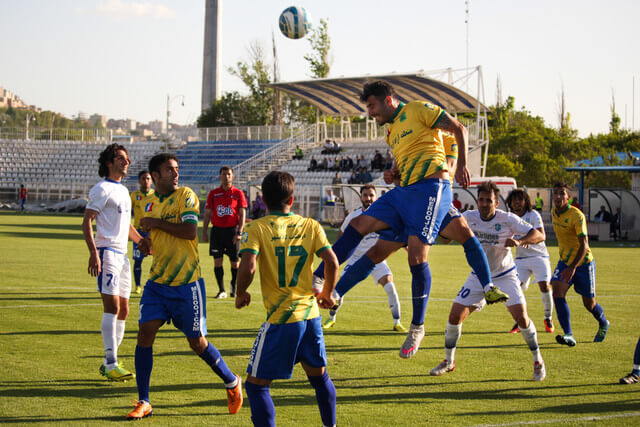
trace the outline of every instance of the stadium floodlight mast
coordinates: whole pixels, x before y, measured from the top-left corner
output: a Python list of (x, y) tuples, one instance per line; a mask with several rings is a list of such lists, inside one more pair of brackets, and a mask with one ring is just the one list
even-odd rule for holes
[(182, 99), (181, 104), (184, 108), (184, 104), (185, 96), (181, 94), (173, 96), (172, 98), (168, 93), (167, 96), (166, 119), (166, 142), (165, 151), (168, 151), (169, 145), (169, 126), (170, 112), (170, 108), (171, 102), (172, 102), (177, 99), (180, 98)]
[(25, 120), (25, 140), (29, 140), (29, 126), (31, 121), (36, 121), (36, 119), (35, 115), (30, 113), (26, 113)]

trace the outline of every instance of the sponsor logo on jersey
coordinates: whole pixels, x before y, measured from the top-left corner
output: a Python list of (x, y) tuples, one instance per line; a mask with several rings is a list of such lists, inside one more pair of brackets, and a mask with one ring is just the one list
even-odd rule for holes
[(402, 113), (399, 118), (399, 121), (402, 122), (406, 120), (406, 112), (402, 112)]
[(217, 213), (218, 217), (229, 216), (233, 216), (234, 214), (233, 208), (220, 205), (218, 205), (217, 208)]
[(432, 216), (433, 218), (434, 209), (436, 202), (436, 197), (430, 196), (428, 200), (428, 204), (425, 216), (425, 222), (421, 234), (425, 237), (429, 238), (429, 231), (431, 224)]
[(144, 212), (148, 212), (152, 211), (153, 205), (154, 204), (152, 201), (151, 203), (147, 203), (144, 208)]
[(499, 232), (500, 231), (502, 227), (501, 228), (501, 224), (495, 224), (494, 229), (495, 227), (495, 230)]
[(241, 236), (242, 243), (246, 243), (248, 240), (248, 232), (246, 231), (245, 230), (242, 234), (242, 238)]
[(435, 110), (435, 106), (433, 104), (426, 102), (425, 101), (424, 106), (431, 110)]
[(196, 285), (191, 288), (192, 292), (193, 310), (193, 331), (200, 331), (200, 310), (198, 294)]
[(405, 130), (401, 133), (400, 138), (404, 138), (404, 137), (413, 133), (413, 130), (411, 129), (407, 129), (409, 130)]
[(194, 207), (195, 204), (193, 199), (190, 196), (186, 198), (185, 203), (185, 207)]

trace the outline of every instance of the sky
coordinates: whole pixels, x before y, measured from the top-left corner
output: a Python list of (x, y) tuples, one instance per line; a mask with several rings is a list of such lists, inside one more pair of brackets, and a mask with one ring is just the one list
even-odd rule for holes
[[(200, 114), (205, 0), (4, 0), (0, 2), (0, 85), (19, 95), (26, 103), (74, 117), (80, 112), (104, 114), (109, 118), (130, 118), (143, 122), (166, 119), (167, 95), (171, 98), (171, 121), (182, 125), (194, 122)], [(496, 103), (496, 81), (501, 80), (503, 97), (514, 96), (516, 108), (524, 108), (545, 119), (546, 124), (557, 126), (560, 94), (563, 86), (571, 123), (581, 136), (608, 131), (613, 96), (623, 127), (640, 129), (640, 59), (637, 32), (640, 0), (593, 0), (469, 0), (469, 66), (481, 65), (487, 106)], [(328, 18), (332, 60), (331, 77), (427, 71), (448, 68), (463, 68), (467, 65), (465, 0), (405, 0), (401, 2), (370, 0), (307, 0), (295, 4), (305, 7), (315, 23), (321, 18)], [(276, 37), (281, 81), (309, 80), (309, 67), (303, 56), (311, 51), (307, 39), (288, 40), (278, 31), (277, 22), (280, 12), (293, 4), (290, 0), (222, 1), (222, 91), (246, 91), (241, 81), (226, 70), (241, 60), (248, 60), (247, 47), (257, 41), (270, 55), (272, 31)]]

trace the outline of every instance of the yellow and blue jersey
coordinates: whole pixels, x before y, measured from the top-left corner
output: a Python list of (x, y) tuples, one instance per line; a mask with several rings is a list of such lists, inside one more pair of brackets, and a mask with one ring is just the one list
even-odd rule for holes
[[(179, 238), (157, 228), (153, 228), (150, 233), (153, 255), (153, 262), (150, 272), (149, 280), (163, 285), (178, 286), (194, 282), (201, 278), (198, 249), (198, 241), (197, 237), (191, 240)], [(199, 200), (196, 194), (189, 187), (180, 187), (173, 192), (167, 195), (156, 194), (146, 199), (146, 203), (144, 207), (144, 217), (150, 217), (177, 224), (186, 223), (198, 224)]]
[(146, 204), (145, 199), (155, 194), (155, 190), (151, 189), (145, 193), (140, 190), (137, 190), (130, 193), (132, 209), (132, 214), (134, 222), (133, 224), (135, 229), (140, 230), (140, 221), (144, 215), (144, 208)]
[(386, 142), (391, 148), (402, 178), (400, 186), (407, 186), (415, 183), (439, 171), (447, 171), (447, 165), (443, 141), (439, 134), (439, 130), (435, 127), (440, 119), (445, 113), (444, 109), (425, 101), (413, 101), (406, 104), (401, 103), (388, 124)]
[(317, 254), (331, 247), (323, 229), (316, 220), (291, 213), (286, 214), (273, 212), (266, 216), (250, 222), (245, 226), (241, 241), (240, 253), (250, 252), (256, 254), (260, 277), (264, 305), (267, 311), (267, 322), (273, 324), (286, 324), (315, 318), (319, 316), (318, 304), (312, 290), (312, 274), (313, 254)]
[(446, 158), (452, 158), (457, 160), (458, 156), (458, 148), (457, 141), (454, 135), (448, 132), (444, 131), (440, 131), (439, 133), (443, 143), (443, 146)]
[[(559, 213), (553, 208), (552, 223), (558, 241), (560, 260), (566, 264), (571, 264), (574, 260), (580, 246), (578, 236), (587, 236), (587, 226), (584, 214), (578, 208), (569, 205), (565, 210)], [(589, 247), (586, 254), (580, 265), (584, 265), (593, 260), (593, 256)]]

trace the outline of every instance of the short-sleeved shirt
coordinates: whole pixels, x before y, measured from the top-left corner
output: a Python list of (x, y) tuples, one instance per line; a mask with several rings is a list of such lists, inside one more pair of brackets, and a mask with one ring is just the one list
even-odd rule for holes
[(242, 208), (247, 208), (248, 204), (244, 194), (239, 188), (232, 187), (228, 190), (224, 190), (221, 186), (209, 192), (207, 199), (206, 208), (212, 211), (211, 222), (212, 226), (217, 227), (236, 227), (239, 223), (239, 210)]
[(445, 112), (442, 108), (425, 101), (415, 101), (405, 104), (401, 103), (398, 107), (391, 119), (387, 129), (386, 141), (392, 150), (401, 175), (401, 186), (407, 186), (413, 184), (434, 173), (443, 170), (447, 170), (446, 158), (442, 139), (439, 135), (439, 130), (435, 127)]
[(240, 253), (248, 252), (256, 254), (260, 275), (260, 279), (264, 305), (267, 311), (267, 322), (273, 324), (283, 324), (312, 319), (319, 316), (318, 304), (312, 290), (312, 274), (313, 254), (318, 254), (331, 247), (323, 229), (316, 220), (291, 213), (287, 214), (273, 212), (247, 224), (242, 235)]
[(96, 228), (95, 243), (97, 248), (109, 248), (124, 254), (127, 250), (131, 216), (131, 203), (128, 191), (124, 185), (117, 181), (107, 179), (103, 179), (93, 186), (89, 192), (89, 198), (86, 209), (98, 212), (96, 219)]
[[(173, 286), (178, 286), (194, 282), (201, 278), (197, 237), (191, 240), (180, 238), (157, 228), (152, 228), (150, 234), (153, 253), (153, 263), (151, 267), (149, 280), (161, 284)], [(144, 210), (144, 217), (157, 218), (171, 223), (182, 224), (187, 223), (198, 224), (199, 200), (196, 194), (189, 187), (180, 187), (168, 195), (155, 194), (148, 198)]]
[(134, 225), (135, 229), (140, 229), (140, 221), (144, 215), (144, 208), (146, 205), (145, 199), (153, 195), (155, 192), (152, 188), (149, 191), (145, 193), (140, 190), (136, 190), (130, 193), (132, 210)]
[[(560, 260), (568, 265), (573, 262), (580, 246), (578, 236), (587, 236), (587, 226), (584, 214), (577, 208), (573, 206), (569, 206), (563, 211), (559, 213), (553, 208), (552, 221), (553, 227), (558, 241)], [(594, 259), (592, 253), (589, 248), (583, 260), (580, 265), (585, 265)]]
[(23, 187), (23, 188), (20, 189), (20, 193), (19, 195), (20, 199), (26, 199), (27, 195), (27, 189)]
[[(542, 242), (535, 244), (531, 244), (526, 247), (516, 247), (516, 258), (525, 258), (541, 256), (549, 256), (544, 240)], [(531, 210), (524, 213), (521, 218), (535, 229), (544, 229), (544, 225), (540, 213), (535, 210)], [(518, 240), (523, 238), (524, 234), (517, 234), (513, 237)]]
[(445, 154), (446, 158), (452, 158), (457, 160), (458, 156), (458, 146), (457, 141), (454, 135), (448, 132), (440, 131), (440, 135), (443, 142)]
[(463, 215), (472, 230), (480, 242), (487, 257), (492, 277), (495, 277), (515, 267), (513, 258), (511, 248), (505, 246), (506, 240), (516, 235), (527, 235), (533, 228), (530, 224), (526, 223), (523, 219), (514, 214), (497, 209), (495, 215), (489, 220), (484, 220), (480, 215), (479, 211), (475, 210), (464, 211)]

